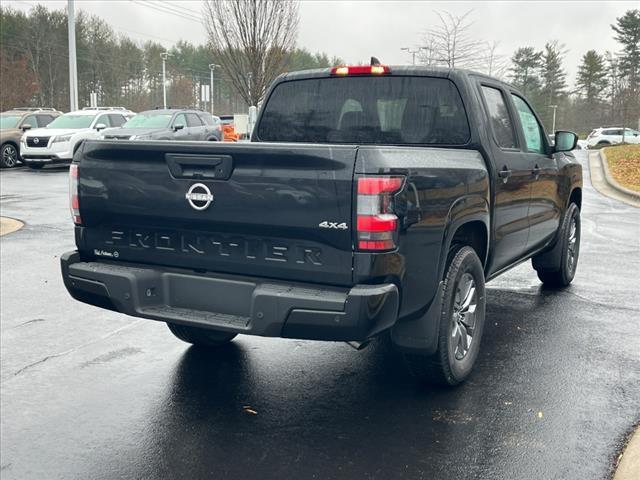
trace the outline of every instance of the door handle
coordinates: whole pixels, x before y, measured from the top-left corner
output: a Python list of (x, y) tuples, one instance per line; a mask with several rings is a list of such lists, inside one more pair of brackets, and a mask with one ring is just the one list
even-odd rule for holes
[(512, 174), (512, 170), (508, 169), (506, 165), (498, 172), (499, 177), (503, 179), (503, 183), (506, 183), (508, 179), (511, 175)]
[(539, 166), (536, 164), (534, 168), (532, 169), (532, 173), (536, 180), (537, 179), (538, 179), (540, 175), (541, 170)]

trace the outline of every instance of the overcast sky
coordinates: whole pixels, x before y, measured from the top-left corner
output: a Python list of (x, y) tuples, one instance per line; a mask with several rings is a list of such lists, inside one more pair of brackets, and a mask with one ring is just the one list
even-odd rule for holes
[[(581, 57), (587, 50), (594, 49), (600, 52), (620, 50), (614, 39), (610, 25), (627, 10), (639, 8), (639, 1), (609, 1), (603, 0), (591, 2), (567, 1), (530, 2), (518, 1), (505, 2), (363, 1), (331, 1), (303, 0), (301, 4), (298, 45), (313, 51), (323, 51), (332, 56), (339, 56), (348, 62), (367, 61), (371, 55), (377, 56), (383, 63), (392, 64), (410, 63), (411, 57), (400, 47), (414, 47), (419, 45), (424, 31), (438, 22), (434, 10), (444, 10), (460, 15), (472, 9), (473, 36), (480, 41), (499, 41), (499, 53), (510, 56), (517, 47), (532, 46), (541, 49), (547, 41), (558, 40), (567, 46), (565, 67), (572, 80)], [(202, 2), (195, 0), (152, 1), (132, 0), (114, 0), (104, 1), (76, 0), (76, 8), (102, 17), (116, 30), (138, 40), (156, 40), (168, 46), (180, 39), (200, 44), (206, 41), (205, 30), (199, 22)], [(32, 0), (2, 0), (2, 4), (27, 11), (39, 2)], [(67, 1), (48, 0), (44, 3), (51, 8), (65, 8)], [(180, 10), (182, 16), (167, 11)]]

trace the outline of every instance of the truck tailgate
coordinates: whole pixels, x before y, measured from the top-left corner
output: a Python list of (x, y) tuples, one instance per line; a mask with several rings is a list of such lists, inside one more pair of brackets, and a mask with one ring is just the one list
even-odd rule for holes
[(75, 159), (79, 162), (79, 193), (82, 224), (76, 231), (78, 247), (84, 257), (188, 268), (201, 271), (213, 271), (348, 286), (352, 283), (352, 183), (356, 152), (356, 147), (266, 143), (225, 145), (220, 143), (86, 141)]

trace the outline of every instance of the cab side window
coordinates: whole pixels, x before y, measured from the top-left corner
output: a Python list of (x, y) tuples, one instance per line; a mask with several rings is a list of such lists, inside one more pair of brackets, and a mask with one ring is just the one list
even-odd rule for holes
[(202, 121), (200, 119), (196, 114), (192, 113), (187, 113), (186, 116), (189, 128), (190, 127), (199, 127), (203, 125)]
[(176, 115), (175, 119), (174, 120), (173, 124), (174, 128), (175, 126), (180, 124), (184, 126), (185, 127), (187, 127), (187, 123), (186, 120), (185, 115), (181, 113), (181, 114)]
[(516, 137), (503, 94), (499, 89), (487, 86), (482, 86), (483, 95), (484, 95), (488, 111), (489, 118), (496, 141), (501, 148), (517, 148)]
[(22, 123), (22, 126), (26, 125), (30, 125), (33, 129), (38, 128), (37, 119), (35, 115), (28, 115)]
[(111, 124), (112, 127), (119, 127), (123, 125), (126, 121), (126, 120), (123, 115), (117, 114), (109, 114), (109, 117)]
[(109, 119), (109, 115), (105, 114), (99, 116), (95, 123), (96, 127), (99, 124), (103, 124), (107, 126), (105, 127), (110, 127), (112, 126), (110, 121)]
[(545, 154), (545, 146), (543, 140), (543, 130), (539, 124), (533, 112), (521, 97), (511, 94), (523, 129), (527, 150), (528, 152)]
[(37, 118), (38, 126), (41, 127), (46, 127), (53, 119), (53, 117), (49, 115), (38, 115)]

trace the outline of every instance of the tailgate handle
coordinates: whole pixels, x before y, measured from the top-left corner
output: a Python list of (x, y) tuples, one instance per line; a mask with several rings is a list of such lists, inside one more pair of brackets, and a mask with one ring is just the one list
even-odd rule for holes
[(178, 154), (166, 153), (165, 159), (172, 176), (176, 178), (201, 179), (209, 179), (228, 180), (234, 167), (231, 155), (214, 155), (206, 154), (202, 155), (192, 154)]

